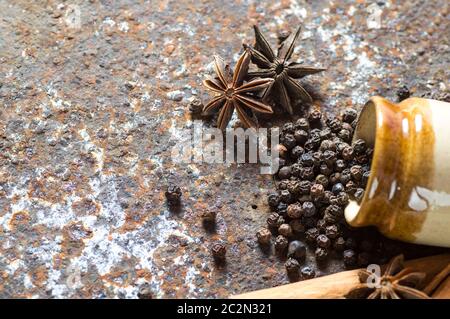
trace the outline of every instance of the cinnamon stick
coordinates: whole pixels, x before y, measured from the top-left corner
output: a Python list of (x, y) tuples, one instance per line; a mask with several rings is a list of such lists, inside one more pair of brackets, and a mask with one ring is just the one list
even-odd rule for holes
[[(358, 270), (351, 270), (313, 279), (285, 285), (277, 287), (259, 290), (229, 297), (239, 299), (276, 299), (280, 298), (295, 299), (301, 299), (342, 298), (353, 288), (359, 283)], [(450, 254), (445, 254), (422, 258), (405, 262), (405, 266), (419, 272), (423, 272), (427, 274), (424, 285), (426, 285), (441, 271), (450, 263)]]

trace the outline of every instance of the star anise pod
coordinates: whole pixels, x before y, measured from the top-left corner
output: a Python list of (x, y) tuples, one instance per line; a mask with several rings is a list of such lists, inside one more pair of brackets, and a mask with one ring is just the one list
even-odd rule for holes
[(236, 109), (239, 118), (246, 127), (253, 127), (258, 126), (253, 111), (264, 113), (273, 113), (272, 107), (259, 101), (257, 96), (251, 94), (265, 88), (274, 80), (270, 79), (255, 79), (246, 83), (243, 83), (248, 71), (250, 60), (250, 53), (246, 49), (237, 62), (234, 73), (232, 73), (230, 69), (219, 56), (214, 56), (214, 64), (217, 77), (208, 79), (203, 82), (206, 87), (217, 94), (203, 109), (204, 114), (220, 109), (217, 125), (221, 130), (226, 127), (232, 116), (234, 109)]
[(358, 285), (347, 294), (346, 298), (353, 299), (361, 299), (365, 298), (370, 299), (429, 299), (428, 295), (418, 289), (426, 276), (426, 274), (421, 272), (415, 272), (408, 268), (403, 268), (403, 263), (404, 259), (403, 254), (395, 257), (389, 262), (383, 275), (382, 275), (378, 284), (370, 282), (369, 277), (373, 274), (366, 270), (362, 270), (359, 274), (360, 284)]
[(317, 73), (326, 70), (322, 68), (318, 68), (295, 62), (289, 62), (294, 50), (295, 43), (300, 33), (300, 26), (297, 31), (289, 35), (280, 45), (278, 49), (277, 55), (275, 55), (268, 42), (262, 34), (257, 26), (254, 26), (255, 38), (255, 43), (254, 48), (245, 44), (244, 47), (250, 50), (252, 57), (252, 62), (257, 65), (259, 69), (248, 73), (248, 78), (260, 77), (261, 78), (273, 78), (274, 82), (265, 90), (263, 97), (263, 101), (270, 95), (277, 101), (279, 101), (281, 105), (289, 114), (293, 114), (292, 102), (296, 99), (300, 99), (309, 103), (313, 101), (309, 94), (295, 79), (303, 78), (304, 76)]

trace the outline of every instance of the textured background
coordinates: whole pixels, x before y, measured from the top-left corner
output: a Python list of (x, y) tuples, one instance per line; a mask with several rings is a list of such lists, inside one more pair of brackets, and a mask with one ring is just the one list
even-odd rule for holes
[[(315, 98), (315, 105), (334, 113), (347, 106), (361, 107), (369, 96), (377, 94), (396, 100), (396, 90), (404, 84), (415, 94), (448, 100), (450, 75), (449, 20), (448, 1), (314, 1), (96, 1), (12, 1), (0, 0), (0, 297), (135, 297), (140, 286), (147, 283), (156, 297), (219, 297), (288, 282), (283, 265), (272, 253), (263, 253), (255, 243), (254, 231), (264, 224), (268, 209), (263, 198), (273, 186), (270, 176), (261, 176), (256, 165), (175, 165), (170, 161), (171, 134), (191, 125), (187, 104), (192, 96), (208, 99), (200, 81), (210, 69), (213, 54), (218, 53), (229, 61), (236, 61), (243, 42), (252, 43), (252, 24), (259, 23), (272, 44), (276, 44), (276, 33), (303, 24), (302, 38), (295, 50), (296, 60), (330, 68), (327, 72), (306, 78), (304, 82)], [(184, 190), (181, 212), (170, 213), (165, 205), (163, 190), (168, 181), (176, 182)], [(215, 238), (228, 241), (228, 262), (225, 268), (216, 268), (211, 260), (208, 247)], [(198, 217), (199, 212), (213, 204), (220, 207), (216, 231), (205, 231)], [(320, 274), (341, 270), (339, 262), (332, 262)]]

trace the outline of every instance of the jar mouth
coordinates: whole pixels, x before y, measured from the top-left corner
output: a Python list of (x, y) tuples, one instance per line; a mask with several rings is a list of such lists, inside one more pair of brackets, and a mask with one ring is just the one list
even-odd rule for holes
[(359, 204), (355, 201), (351, 201), (345, 210), (345, 218), (350, 225), (356, 227), (369, 226), (373, 224), (365, 218), (364, 213), (367, 210), (365, 206), (369, 198), (374, 195), (370, 193), (377, 188), (377, 183), (374, 172), (377, 168), (376, 167), (377, 163), (376, 159), (381, 155), (382, 151), (380, 146), (376, 144), (377, 127), (383, 127), (383, 122), (390, 119), (384, 119), (382, 108), (388, 108), (393, 109), (398, 107), (380, 96), (374, 96), (364, 105), (358, 117), (355, 132), (353, 135), (352, 144), (359, 139), (363, 139), (366, 143), (367, 146), (373, 149), (372, 160), (372, 165), (370, 169), (371, 173), (367, 182), (363, 198)]
[[(354, 135), (353, 136), (352, 143), (359, 139), (363, 139), (366, 143), (366, 145), (374, 150), (373, 152), (372, 165), (375, 163), (374, 159), (377, 155), (376, 138), (376, 131), (379, 120), (377, 116), (381, 118), (381, 114), (377, 114), (376, 102), (383, 103), (388, 101), (380, 97), (372, 97), (364, 106), (358, 117)], [(361, 226), (361, 218), (357, 218), (368, 195), (368, 191), (373, 182), (373, 167), (371, 167), (371, 171), (363, 197), (360, 204), (356, 203), (356, 201), (351, 201), (345, 210), (345, 217), (348, 223), (353, 226)]]

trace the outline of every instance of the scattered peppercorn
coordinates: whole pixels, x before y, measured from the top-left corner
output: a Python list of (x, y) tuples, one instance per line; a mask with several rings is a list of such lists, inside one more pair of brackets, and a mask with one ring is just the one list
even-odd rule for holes
[(175, 185), (169, 185), (165, 193), (165, 196), (167, 200), (169, 205), (176, 205), (180, 204), (180, 200), (181, 198), (182, 192), (180, 187)]
[(302, 207), (299, 204), (295, 203), (288, 206), (287, 213), (288, 216), (293, 219), (297, 219), (301, 217), (303, 213)]
[(287, 247), (289, 243), (287, 238), (286, 237), (282, 235), (278, 235), (275, 240), (274, 246), (277, 251), (280, 252), (284, 251)]
[(217, 210), (214, 208), (212, 208), (210, 207), (201, 212), (201, 217), (204, 222), (211, 223), (215, 222), (217, 213)]
[(293, 241), (289, 243), (287, 255), (288, 257), (293, 258), (299, 261), (305, 260), (304, 259), (306, 255), (306, 247), (301, 241), (297, 240), (293, 240)]
[(270, 231), (266, 228), (260, 228), (262, 229), (258, 230), (256, 234), (258, 242), (262, 245), (267, 245), (270, 243), (271, 235), (272, 235)]
[(354, 250), (348, 249), (350, 250), (345, 250), (343, 253), (343, 257), (344, 265), (347, 267), (352, 267), (356, 265), (357, 259), (356, 254)]
[(293, 233), (290, 225), (286, 223), (279, 225), (278, 232), (279, 234), (284, 236), (287, 237), (291, 237)]
[(285, 266), (286, 270), (289, 274), (296, 273), (298, 272), (300, 268), (300, 264), (299, 263), (296, 259), (292, 258), (288, 258), (285, 263)]
[(226, 253), (226, 247), (224, 243), (217, 241), (216, 243), (215, 241), (211, 247), (211, 251), (213, 256), (215, 260), (219, 261), (223, 261), (225, 259)]
[(300, 272), (301, 278), (304, 280), (313, 279), (315, 276), (316, 275), (314, 269), (310, 268), (312, 267), (305, 266), (307, 267), (303, 267)]
[(316, 240), (317, 246), (322, 248), (327, 249), (331, 246), (331, 242), (329, 238), (326, 235), (322, 234), (316, 238)]
[(321, 247), (317, 247), (315, 251), (315, 256), (317, 261), (321, 262), (327, 259), (328, 255), (328, 250)]

